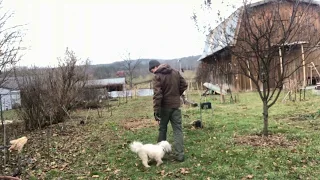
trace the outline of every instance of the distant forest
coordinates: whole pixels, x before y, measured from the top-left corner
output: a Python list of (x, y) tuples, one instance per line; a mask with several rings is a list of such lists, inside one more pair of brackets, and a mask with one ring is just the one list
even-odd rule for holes
[[(117, 77), (117, 72), (122, 71), (126, 71), (126, 69), (124, 66), (125, 61), (119, 61), (109, 64), (90, 65), (89, 74), (93, 77), (89, 77), (92, 79), (96, 79), (113, 78)], [(169, 64), (172, 68), (176, 69), (180, 69), (180, 64), (183, 70), (196, 70), (199, 64), (199, 61), (197, 61), (200, 57), (200, 55), (196, 56), (191, 56), (175, 59), (165, 60), (161, 60), (157, 59), (160, 63), (164, 63)], [(148, 70), (148, 64), (151, 59), (142, 59), (138, 60), (131, 60), (133, 65), (134, 64), (138, 61), (139, 61), (139, 65), (135, 68), (135, 76), (144, 76), (150, 73)]]

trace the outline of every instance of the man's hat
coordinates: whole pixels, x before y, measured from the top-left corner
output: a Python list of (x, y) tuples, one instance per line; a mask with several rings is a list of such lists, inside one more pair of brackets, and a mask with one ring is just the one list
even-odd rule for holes
[(155, 60), (151, 60), (150, 62), (149, 60), (149, 69), (150, 73), (152, 68), (153, 69), (155, 67), (156, 67), (160, 65), (159, 61)]

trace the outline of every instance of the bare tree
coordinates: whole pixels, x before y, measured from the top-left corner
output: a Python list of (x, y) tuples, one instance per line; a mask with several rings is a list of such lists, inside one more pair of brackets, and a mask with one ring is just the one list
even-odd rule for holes
[[(10, 19), (13, 15), (13, 13), (7, 12), (0, 12), (0, 87), (4, 86), (3, 85), (7, 80), (17, 62), (20, 61), (20, 53), (24, 48), (21, 47), (21, 44), (23, 36), (22, 25), (9, 26), (8, 23)], [(6, 130), (3, 117), (2, 114), (2, 98), (1, 98), (3, 94), (0, 93), (1, 123), (3, 131), (3, 144), (5, 147), (7, 143), (6, 141), (8, 137), (6, 137)], [(4, 156), (4, 166), (6, 163), (6, 156)], [(0, 1), (0, 6), (2, 3), (2, 1)]]
[(130, 88), (134, 87), (133, 86), (133, 79), (136, 78), (135, 73), (136, 70), (139, 66), (141, 62), (141, 59), (133, 60), (131, 57), (131, 56), (130, 52), (127, 52), (122, 59), (123, 59), (122, 65), (126, 72), (126, 75), (129, 79)]
[[(244, 1), (242, 7), (238, 9), (228, 18), (223, 20), (220, 26), (214, 29), (210, 29), (207, 43), (209, 43), (212, 49), (222, 49), (231, 55), (230, 61), (233, 71), (237, 77), (241, 76), (246, 77), (249, 81), (250, 86), (257, 90), (263, 105), (263, 135), (268, 135), (268, 122), (269, 110), (277, 101), (281, 92), (287, 84), (288, 80), (293, 79), (297, 81), (301, 88), (305, 88), (306, 84), (306, 78), (305, 69), (307, 64), (319, 49), (320, 35), (319, 37), (320, 24), (319, 5), (311, 1), (301, 0), (274, 1), (270, 0), (252, 4)], [(194, 18), (196, 21), (197, 17), (195, 14)], [(211, 6), (207, 2), (206, 6)], [(238, 86), (240, 82), (235, 82)]]

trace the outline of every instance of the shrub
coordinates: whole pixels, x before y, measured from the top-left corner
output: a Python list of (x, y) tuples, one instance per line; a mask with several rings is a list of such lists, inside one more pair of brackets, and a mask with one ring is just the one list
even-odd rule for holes
[(63, 122), (69, 110), (79, 102), (82, 94), (87, 77), (86, 73), (87, 63), (84, 65), (76, 65), (79, 61), (73, 52), (67, 49), (63, 60), (59, 59), (59, 64), (58, 68), (45, 68), (40, 69), (35, 67), (27, 72), (19, 82), (19, 86), (21, 94), (21, 108), (18, 109), (19, 116), (24, 120), (26, 129), (31, 130), (44, 127), (55, 123)]

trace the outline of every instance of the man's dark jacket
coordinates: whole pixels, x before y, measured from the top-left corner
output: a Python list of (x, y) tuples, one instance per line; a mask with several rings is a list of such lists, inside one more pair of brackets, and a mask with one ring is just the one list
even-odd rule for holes
[(154, 112), (159, 112), (161, 108), (161, 107), (166, 108), (179, 108), (180, 106), (180, 97), (187, 88), (187, 84), (184, 78), (180, 75), (179, 71), (172, 69), (169, 65), (165, 64), (161, 64), (158, 68), (154, 73), (155, 75), (153, 79), (154, 93), (153, 100)]

